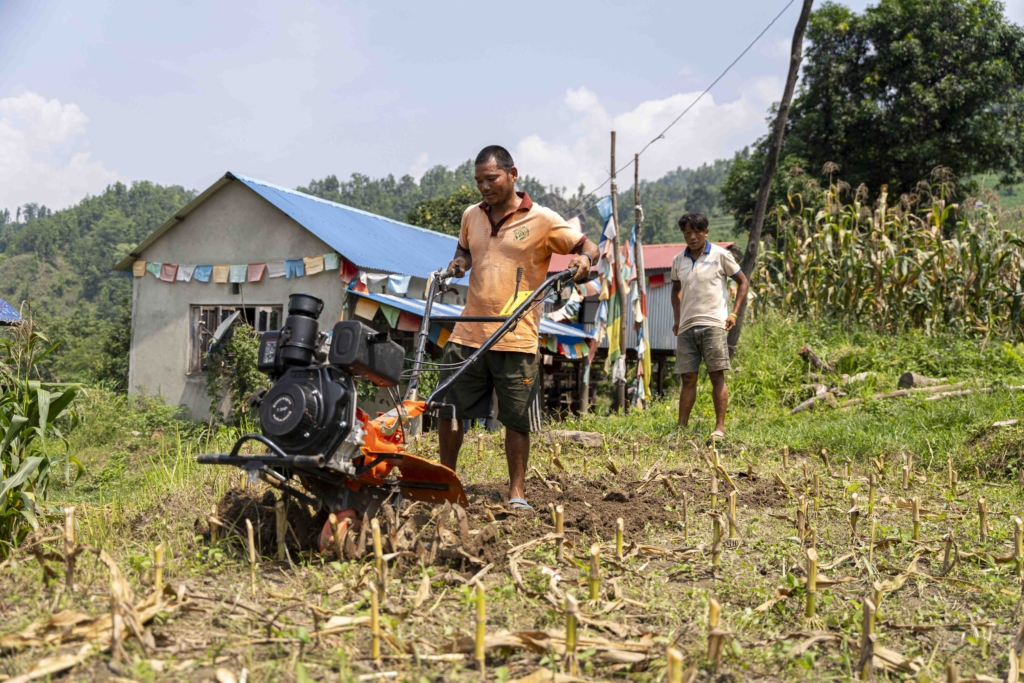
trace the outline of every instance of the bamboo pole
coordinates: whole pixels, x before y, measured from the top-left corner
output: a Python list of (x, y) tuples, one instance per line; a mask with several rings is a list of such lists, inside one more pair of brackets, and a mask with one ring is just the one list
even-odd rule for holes
[(737, 503), (737, 494), (735, 489), (728, 494), (728, 511), (729, 533), (729, 540), (733, 541), (739, 539), (739, 531), (736, 517)]
[(588, 580), (589, 586), (589, 599), (597, 602), (600, 598), (600, 572), (599, 565), (600, 547), (597, 543), (590, 547), (590, 557), (589, 576)]
[(852, 507), (849, 513), (849, 520), (851, 528), (851, 543), (855, 542), (857, 538), (857, 525), (859, 520), (860, 510), (858, 506), (859, 501), (859, 497), (857, 493), (852, 493)]
[(640, 446), (638, 442), (633, 442), (633, 464), (635, 465), (639, 464), (639, 456)]
[(805, 539), (807, 523), (806, 514), (806, 502), (804, 496), (802, 495), (798, 501), (797, 509), (796, 522), (799, 540), (803, 543)]
[(254, 537), (254, 529), (251, 521), (247, 517), (246, 522), (246, 528), (251, 579), (251, 586), (252, 594), (256, 595), (257, 569), (257, 558)]
[(159, 543), (154, 550), (154, 590), (158, 597), (158, 601), (163, 589), (164, 547), (163, 543)]
[(372, 639), (371, 646), (371, 656), (374, 661), (380, 661), (381, 657), (380, 636), (379, 596), (376, 585), (369, 583), (371, 606), (371, 623), (370, 621)]
[(951, 489), (953, 496), (957, 495), (958, 476), (958, 472), (954, 470), (951, 477)]
[(477, 458), (482, 459), (484, 451), (484, 437), (482, 433), (477, 436)]
[[(555, 524), (555, 530), (557, 534), (564, 535), (564, 509), (562, 505), (557, 505), (555, 508), (556, 519)], [(564, 537), (558, 539), (556, 547), (556, 561), (561, 564), (564, 560)]]
[(846, 478), (848, 481), (852, 479), (852, 462), (848, 457), (845, 462), (846, 468)]
[(820, 455), (826, 470), (828, 472), (831, 474), (832, 470), (828, 453), (826, 448), (822, 448)]
[(807, 568), (807, 586), (805, 612), (806, 619), (813, 619), (816, 614), (816, 582), (817, 578), (818, 558), (815, 548), (810, 548), (806, 550)]
[(788, 445), (784, 445), (782, 452), (782, 463), (783, 469), (788, 469), (789, 465), (789, 449)]
[(668, 648), (666, 657), (667, 661), (667, 683), (683, 683), (682, 674), (683, 676), (683, 655), (678, 649), (671, 647)]
[(987, 514), (987, 504), (984, 496), (978, 498), (977, 504), (979, 520), (979, 539), (982, 544), (986, 543), (988, 535)]
[(820, 474), (816, 472), (813, 479), (814, 486), (813, 491), (813, 497), (816, 499), (820, 498), (821, 494), (820, 478)]
[(717, 633), (719, 625), (721, 611), (721, 607), (719, 601), (713, 597), (709, 599), (708, 622), (708, 662), (716, 672), (720, 663), (722, 652), (722, 641), (723, 637)]
[(721, 549), (721, 544), (723, 533), (720, 515), (716, 512), (712, 512), (713, 532), (712, 555), (712, 567), (716, 568), (720, 565)]
[(218, 525), (216, 515), (216, 505), (211, 510), (210, 516), (208, 517), (208, 521), (210, 532), (210, 539), (211, 545), (218, 540), (218, 531), (217, 527)]
[(620, 516), (616, 521), (616, 556), (618, 561), (622, 563), (624, 551), (624, 520)]
[(949, 661), (946, 665), (946, 683), (960, 683), (959, 669), (955, 662)]
[(875, 504), (877, 480), (875, 473), (873, 471), (869, 476), (869, 491), (868, 514), (873, 516), (875, 509)]
[(862, 625), (861, 648), (863, 665), (859, 673), (861, 681), (868, 681), (872, 680), (873, 672), (873, 641), (875, 621), (875, 606), (870, 598), (865, 598), (862, 609)]
[(905, 464), (902, 468), (902, 487), (904, 491), (909, 490), (909, 469)]
[(476, 617), (475, 650), (475, 658), (478, 664), (481, 677), (485, 679), (486, 675), (485, 649), (486, 619), (486, 614), (485, 593), (482, 584), (478, 581), (476, 585)]
[(74, 578), (76, 565), (76, 557), (75, 514), (76, 508), (72, 506), (65, 507), (64, 532), (65, 571), (66, 587), (69, 592), (74, 592), (75, 588)]
[(710, 497), (711, 509), (714, 510), (717, 508), (718, 496), (718, 480), (714, 469), (711, 474), (710, 493)]
[(913, 537), (913, 540), (918, 541), (920, 540), (920, 502), (919, 498), (915, 496), (912, 500)]
[(340, 531), (340, 526), (338, 518), (334, 513), (330, 513), (328, 517), (328, 522), (332, 531), (332, 540), (337, 559), (340, 561), (344, 559), (343, 548), (343, 540)]
[(285, 502), (283, 498), (275, 502), (275, 525), (277, 549), (276, 558), (279, 561), (283, 561), (287, 558), (286, 549), (286, 530), (287, 526), (286, 517)]
[(575, 676), (578, 672), (576, 659), (577, 637), (577, 623), (578, 605), (576, 599), (570, 594), (566, 593), (565, 602), (566, 628), (566, 655), (569, 660), (570, 670), (570, 675)]
[(386, 591), (387, 591), (381, 534), (379, 521), (376, 517), (371, 520), (371, 528), (378, 584), (381, 590), (381, 597), (386, 598)]
[(618, 475), (619, 471), (617, 467), (612, 458), (609, 457), (605, 464), (606, 468), (614, 475)]

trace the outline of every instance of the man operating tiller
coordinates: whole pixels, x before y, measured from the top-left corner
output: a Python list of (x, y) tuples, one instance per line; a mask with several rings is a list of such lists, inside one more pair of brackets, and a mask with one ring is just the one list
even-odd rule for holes
[[(475, 159), (475, 181), (484, 201), (464, 210), (458, 246), (449, 268), (458, 278), (469, 271), (470, 279), (467, 301), (462, 316), (505, 316), (545, 281), (552, 254), (577, 254), (568, 267), (576, 267), (575, 281), (585, 280), (599, 255), (597, 246), (553, 211), (534, 204), (526, 193), (514, 191), (518, 173), (509, 151), (497, 145), (485, 147)], [(453, 406), (457, 420), (487, 418), (492, 392), (497, 394), (498, 420), (506, 427), (505, 448), (510, 478), (509, 504), (513, 509), (533, 510), (523, 495), (530, 445), (530, 433), (541, 429), (538, 329), (542, 312), (538, 306), (454, 381), (445, 401)], [(450, 368), (468, 359), (498, 328), (501, 322), (458, 322), (445, 348), (441, 366)], [(455, 471), (464, 434), (449, 409), (440, 414), (439, 433), (441, 463)], [(442, 372), (441, 381), (451, 372)]]

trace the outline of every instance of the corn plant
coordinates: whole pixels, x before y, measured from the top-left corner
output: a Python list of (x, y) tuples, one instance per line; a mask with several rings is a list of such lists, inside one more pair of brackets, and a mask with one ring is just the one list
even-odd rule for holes
[(38, 513), (42, 510), (41, 503), (46, 497), (52, 466), (64, 462), (66, 475), (70, 480), (70, 465), (75, 464), (79, 475), (82, 471), (81, 464), (70, 455), (63, 430), (73, 428), (79, 420), (73, 404), (80, 389), (79, 385), (44, 382), (38, 379), (36, 365), (56, 348), (29, 320), (11, 330), (8, 336), (0, 338), (0, 463), (0, 558), (4, 557), (24, 539), (30, 529), (39, 528)]
[(764, 246), (757, 273), (758, 305), (809, 316), (826, 316), (869, 325), (877, 329), (891, 331), (911, 327), (931, 332), (942, 328), (978, 334), (1021, 338), (1024, 334), (1024, 235), (1019, 228), (1001, 228), (998, 214), (985, 206), (967, 209), (946, 201), (948, 186), (940, 179), (935, 185), (923, 184), (919, 193), (891, 205), (884, 187), (875, 206), (865, 205), (866, 190), (857, 191), (851, 203), (843, 203), (839, 196), (848, 188), (839, 182), (830, 183), (807, 207), (801, 195), (790, 196), (788, 204), (777, 208), (780, 227), (776, 241)]

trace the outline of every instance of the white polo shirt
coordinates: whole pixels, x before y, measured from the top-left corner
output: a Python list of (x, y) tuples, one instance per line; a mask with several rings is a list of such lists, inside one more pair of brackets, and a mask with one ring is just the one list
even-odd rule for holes
[(742, 270), (730, 252), (707, 241), (703, 252), (694, 260), (688, 246), (674, 258), (670, 278), (681, 283), (681, 296), (678, 332), (682, 332), (692, 327), (703, 326), (724, 328), (729, 312), (729, 279), (734, 277)]

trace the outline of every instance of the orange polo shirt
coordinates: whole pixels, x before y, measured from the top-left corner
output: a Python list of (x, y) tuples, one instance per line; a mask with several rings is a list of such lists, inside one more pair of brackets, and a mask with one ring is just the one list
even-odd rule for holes
[[(459, 246), (471, 253), (472, 263), (467, 301), (462, 315), (485, 316), (499, 316), (515, 294), (517, 269), (524, 268), (518, 292), (532, 292), (545, 281), (552, 254), (580, 253), (586, 238), (580, 231), (570, 226), (554, 211), (534, 204), (526, 193), (517, 193), (522, 199), (520, 208), (492, 224), (486, 202), (468, 207), (462, 217)], [(491, 350), (536, 353), (538, 349), (538, 331), (543, 305), (539, 306), (493, 346)], [(473, 348), (479, 348), (502, 323), (457, 323), (449, 340)]]

